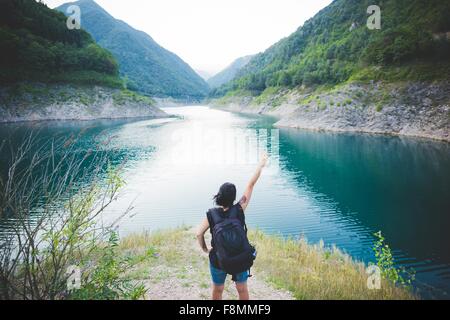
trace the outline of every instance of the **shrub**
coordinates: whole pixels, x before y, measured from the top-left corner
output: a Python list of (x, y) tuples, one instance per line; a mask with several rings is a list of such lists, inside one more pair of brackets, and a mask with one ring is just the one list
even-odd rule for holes
[[(4, 152), (8, 175), (0, 175), (0, 218), (10, 221), (8, 232), (3, 234), (0, 250), (0, 299), (44, 300), (93, 298), (98, 299), (133, 299), (141, 297), (144, 293), (143, 287), (138, 284), (133, 285), (122, 277), (129, 266), (120, 257), (115, 250), (118, 236), (113, 232), (120, 218), (113, 223), (104, 227), (98, 225), (98, 219), (109, 205), (117, 198), (119, 190), (125, 184), (116, 170), (111, 165), (105, 152), (79, 149), (75, 138), (41, 141), (31, 134), (10, 154), (4, 144), (0, 147), (0, 151)], [(79, 292), (69, 291), (68, 285), (71, 275), (66, 272), (76, 265), (82, 276), (82, 287)], [(128, 210), (121, 215), (127, 215)]]
[(136, 300), (142, 298), (146, 292), (145, 286), (141, 284), (136, 284), (129, 280), (123, 278), (123, 274), (130, 270), (133, 266), (129, 260), (121, 257), (118, 251), (119, 243), (119, 238), (117, 232), (111, 231), (108, 242), (104, 245), (99, 247), (100, 255), (95, 265), (89, 273), (85, 272), (80, 289), (72, 292), (69, 297), (71, 300), (112, 300), (125, 299)]
[(410, 286), (415, 277), (413, 270), (407, 270), (403, 267), (399, 268), (395, 267), (395, 263), (390, 247), (385, 243), (385, 239), (380, 231), (374, 234), (377, 239), (373, 249), (375, 256), (377, 260), (377, 266), (380, 268), (382, 277), (396, 285), (399, 284), (405, 286)]

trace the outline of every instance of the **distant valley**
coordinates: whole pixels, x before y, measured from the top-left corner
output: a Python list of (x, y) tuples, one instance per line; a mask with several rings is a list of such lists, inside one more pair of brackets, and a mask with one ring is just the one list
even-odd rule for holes
[(248, 55), (250, 56), (245, 56), (237, 59), (230, 65), (226, 68), (220, 72), (213, 76), (208, 79), (207, 82), (211, 88), (217, 88), (231, 81), (238, 75), (239, 71), (245, 67), (249, 63), (253, 56), (254, 55)]

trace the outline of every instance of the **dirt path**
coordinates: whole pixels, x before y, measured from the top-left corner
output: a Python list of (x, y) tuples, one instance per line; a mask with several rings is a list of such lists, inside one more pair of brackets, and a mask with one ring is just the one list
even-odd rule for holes
[[(162, 234), (154, 239), (150, 239), (151, 247), (150, 253), (146, 248), (147, 253), (153, 257), (144, 261), (134, 271), (135, 279), (143, 280), (148, 290), (146, 298), (152, 300), (201, 300), (210, 299), (211, 293), (211, 284), (208, 258), (197, 245), (194, 231), (185, 229), (168, 234)], [(275, 289), (263, 279), (262, 275), (252, 270), (253, 276), (248, 283), (252, 300), (292, 300), (293, 296), (289, 292)], [(237, 300), (237, 292), (229, 276), (225, 285), (224, 300)]]

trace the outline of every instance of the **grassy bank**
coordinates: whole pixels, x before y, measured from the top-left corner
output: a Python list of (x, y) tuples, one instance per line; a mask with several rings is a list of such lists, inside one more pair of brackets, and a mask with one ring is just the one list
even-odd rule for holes
[(251, 232), (251, 238), (258, 248), (258, 258), (255, 266), (257, 271), (263, 274), (266, 279), (277, 287), (291, 291), (296, 299), (330, 299), (334, 300), (381, 299), (415, 299), (408, 289), (397, 287), (387, 281), (382, 280), (381, 290), (369, 290), (367, 286), (367, 276), (364, 264), (356, 262), (336, 248), (326, 249), (322, 244), (314, 245), (308, 244), (306, 240), (295, 240), (267, 235), (261, 232)]
[[(193, 230), (189, 228), (180, 228), (172, 230), (160, 231), (149, 234), (141, 234), (131, 235), (121, 240), (120, 251), (126, 259), (132, 262), (134, 266), (126, 275), (127, 279), (140, 284), (144, 284), (147, 291), (145, 299), (152, 300), (205, 300), (210, 299), (211, 285), (207, 256), (199, 249)], [(256, 274), (249, 285), (252, 292), (251, 298), (257, 300), (290, 300), (294, 298), (288, 290), (277, 289)], [(237, 299), (236, 291), (228, 278), (224, 295), (224, 299), (231, 300)]]
[[(347, 255), (336, 249), (329, 250), (319, 245), (310, 245), (304, 240), (287, 240), (252, 230), (250, 237), (258, 250), (258, 256), (253, 270), (254, 276), (249, 282), (252, 299), (394, 299), (415, 299), (408, 289), (396, 286), (384, 279), (380, 290), (368, 290), (367, 285), (367, 277), (364, 265), (354, 261)], [(140, 234), (128, 236), (121, 241), (120, 252), (135, 264), (131, 271), (125, 276), (134, 281), (143, 282), (148, 289), (146, 299), (208, 299), (210, 294), (210, 282), (207, 257), (197, 247), (194, 232), (188, 228), (180, 228), (175, 230), (161, 231), (149, 234)], [(224, 297), (228, 299), (236, 299), (234, 287), (228, 283)]]

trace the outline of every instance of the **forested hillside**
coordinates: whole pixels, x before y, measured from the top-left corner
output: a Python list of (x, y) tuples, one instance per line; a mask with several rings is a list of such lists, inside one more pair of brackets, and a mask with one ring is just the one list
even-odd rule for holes
[(366, 25), (368, 6), (376, 3), (368, 0), (335, 0), (332, 4), (321, 11), (291, 35), (255, 57), (246, 67), (241, 70), (236, 79), (212, 92), (212, 96), (221, 96), (232, 91), (242, 91), (258, 94), (270, 87), (280, 87), (311, 86), (325, 84), (338, 84), (350, 79), (361, 80), (425, 80), (441, 78), (449, 78), (450, 45), (449, 41), (450, 21), (448, 15), (450, 11), (450, 1), (434, 0), (381, 0), (377, 2), (381, 9), (382, 30), (369, 30)]
[(146, 33), (134, 29), (123, 21), (117, 20), (92, 0), (81, 0), (76, 2), (64, 4), (57, 9), (65, 13), (68, 6), (74, 4), (78, 5), (81, 9), (82, 15), (82, 26), (94, 37), (98, 44), (112, 52), (119, 62), (121, 75), (126, 78), (128, 88), (153, 96), (168, 96), (178, 98), (187, 98), (202, 99), (208, 92), (208, 85), (192, 68), (175, 54), (161, 47)]
[(210, 78), (209, 78), (207, 82), (211, 88), (216, 88), (234, 79), (240, 70), (246, 66), (250, 61), (253, 56), (249, 55), (250, 56), (245, 56), (237, 59), (230, 65), (226, 68), (217, 74)]
[(98, 46), (89, 34), (83, 30), (69, 30), (66, 25), (66, 17), (61, 13), (50, 9), (44, 4), (31, 0), (2, 0), (0, 14), (0, 47), (2, 59), (0, 59), (0, 83), (7, 84), (22, 81), (57, 82), (64, 82), (90, 84), (100, 84), (120, 87), (122, 83), (118, 75), (118, 64), (112, 55), (106, 50)]

